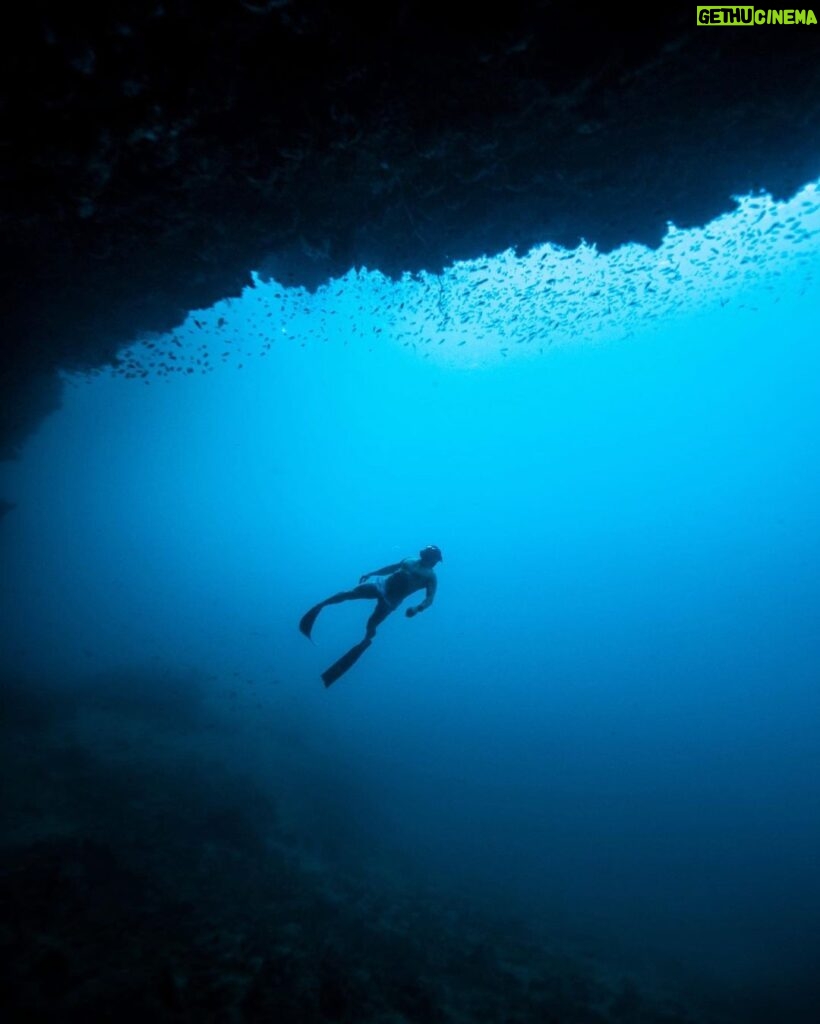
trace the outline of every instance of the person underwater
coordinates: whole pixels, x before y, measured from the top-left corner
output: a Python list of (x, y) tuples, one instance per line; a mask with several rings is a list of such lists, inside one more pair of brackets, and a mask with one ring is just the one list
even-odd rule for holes
[(376, 600), (376, 606), (366, 624), (365, 637), (322, 674), (323, 683), (327, 688), (349, 669), (371, 644), (378, 626), (410, 595), (422, 589), (426, 591), (424, 600), (419, 604), (406, 610), (405, 614), (409, 619), (428, 608), (434, 600), (437, 584), (434, 567), (444, 559), (438, 546), (431, 545), (420, 550), (418, 558), (408, 558), (363, 575), (355, 588), (337, 593), (314, 606), (301, 617), (299, 630), (309, 639), (317, 617), (324, 607), (350, 600), (367, 599)]

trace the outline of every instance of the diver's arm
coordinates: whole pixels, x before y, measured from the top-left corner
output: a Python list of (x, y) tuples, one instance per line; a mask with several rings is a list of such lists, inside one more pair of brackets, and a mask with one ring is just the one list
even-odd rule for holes
[(426, 595), (424, 600), (418, 605), (407, 610), (406, 615), (411, 618), (415, 615), (430, 607), (434, 599), (437, 587), (437, 579), (433, 575), (426, 587)]
[(364, 583), (369, 577), (374, 576), (389, 575), (401, 568), (402, 564), (401, 562), (386, 566), (365, 574), (360, 577), (360, 583)]

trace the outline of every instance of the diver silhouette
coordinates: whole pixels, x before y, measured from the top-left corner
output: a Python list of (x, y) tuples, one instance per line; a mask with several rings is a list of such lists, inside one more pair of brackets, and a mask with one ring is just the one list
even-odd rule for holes
[(349, 669), (371, 644), (378, 626), (411, 594), (422, 589), (426, 589), (426, 596), (418, 606), (407, 608), (406, 617), (411, 618), (431, 605), (436, 592), (437, 581), (433, 566), (444, 559), (438, 547), (432, 545), (421, 549), (418, 558), (408, 558), (360, 576), (359, 585), (350, 590), (340, 592), (312, 607), (300, 620), (299, 629), (309, 639), (317, 617), (324, 607), (350, 600), (375, 599), (377, 604), (366, 625), (365, 637), (322, 674), (323, 683), (327, 688)]

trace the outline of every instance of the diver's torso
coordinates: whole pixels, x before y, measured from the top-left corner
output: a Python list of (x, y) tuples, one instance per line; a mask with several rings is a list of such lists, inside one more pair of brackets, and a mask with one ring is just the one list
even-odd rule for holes
[(420, 559), (410, 558), (403, 560), (399, 569), (385, 579), (385, 592), (388, 600), (394, 603), (398, 603), (415, 591), (426, 588), (434, 578), (433, 570), (423, 565)]

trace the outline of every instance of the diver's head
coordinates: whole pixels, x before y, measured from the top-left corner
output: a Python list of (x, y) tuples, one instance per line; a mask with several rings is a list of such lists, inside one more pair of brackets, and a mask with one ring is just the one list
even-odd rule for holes
[(422, 549), (419, 553), (420, 559), (424, 566), (431, 568), (441, 561), (443, 561), (443, 557), (439, 548), (433, 544)]

